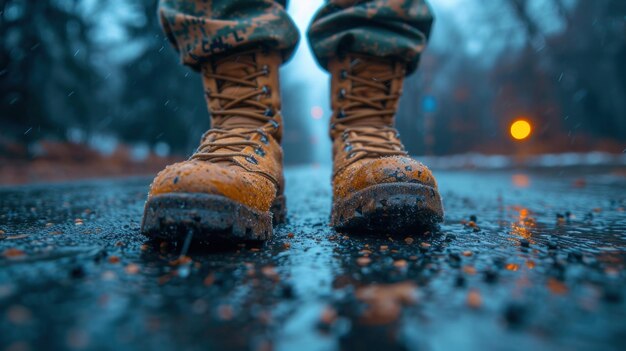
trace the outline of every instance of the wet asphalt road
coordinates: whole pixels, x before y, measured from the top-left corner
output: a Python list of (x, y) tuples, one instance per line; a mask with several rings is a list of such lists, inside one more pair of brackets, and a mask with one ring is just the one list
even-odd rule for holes
[(626, 178), (624, 170), (567, 169), (544, 171), (436, 171), (448, 213), (440, 231), (430, 233), (361, 235), (337, 233), (327, 225), (330, 206), (329, 170), (304, 167), (287, 170), (288, 224), (278, 228), (273, 239), (265, 245), (238, 247), (191, 247), (187, 256), (180, 256), (184, 244), (170, 245), (147, 241), (138, 231), (149, 179), (108, 180), (0, 189), (0, 350), (210, 350), (229, 349), (276, 350), (466, 350), (489, 349), (532, 350), (619, 350), (626, 344), (626, 275), (623, 268), (626, 252)]

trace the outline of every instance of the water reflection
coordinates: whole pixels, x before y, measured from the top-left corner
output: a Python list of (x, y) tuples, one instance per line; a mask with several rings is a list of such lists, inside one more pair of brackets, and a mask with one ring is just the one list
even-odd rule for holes
[[(531, 217), (530, 212), (527, 208), (517, 206), (512, 209), (518, 213), (518, 214), (514, 221), (511, 221), (511, 233), (515, 236), (520, 237), (527, 240), (530, 244), (534, 244), (535, 242), (533, 239), (533, 232), (536, 227), (536, 223), (535, 218)], [(515, 241), (520, 241), (517, 239), (511, 239)]]

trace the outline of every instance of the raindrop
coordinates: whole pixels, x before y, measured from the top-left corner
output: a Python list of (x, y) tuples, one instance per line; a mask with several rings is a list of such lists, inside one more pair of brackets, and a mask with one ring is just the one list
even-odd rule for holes
[(27, 135), (32, 129), (32, 127), (28, 128), (25, 132), (24, 135)]

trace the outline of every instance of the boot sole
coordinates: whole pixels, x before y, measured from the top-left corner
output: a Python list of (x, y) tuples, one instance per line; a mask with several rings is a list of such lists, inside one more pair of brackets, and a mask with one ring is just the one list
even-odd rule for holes
[(343, 200), (334, 202), (331, 218), (331, 225), (337, 229), (344, 230), (351, 230), (397, 232), (405, 232), (415, 230), (426, 230), (434, 228), (437, 224), (443, 220), (443, 206), (439, 192), (432, 187), (420, 184), (408, 183), (394, 183), (392, 184), (382, 184), (371, 186), (356, 193)]
[(256, 210), (220, 195), (175, 193), (155, 196), (146, 201), (141, 228), (143, 234), (154, 239), (164, 239), (170, 241), (176, 241), (185, 239), (189, 232), (193, 231), (194, 241), (213, 242), (229, 242), (262, 241), (270, 239), (273, 233), (273, 225), (284, 223), (286, 216), (285, 196), (281, 195), (277, 197), (269, 212), (264, 212)]

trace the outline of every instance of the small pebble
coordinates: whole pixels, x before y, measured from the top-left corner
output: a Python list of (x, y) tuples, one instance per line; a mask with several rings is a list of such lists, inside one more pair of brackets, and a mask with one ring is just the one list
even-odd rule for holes
[(21, 257), (25, 255), (24, 251), (14, 248), (9, 248), (4, 251), (2, 255), (3, 256), (6, 258), (16, 258)]
[(490, 283), (495, 283), (497, 280), (498, 276), (496, 271), (491, 269), (489, 269), (484, 272), (484, 278), (485, 282)]
[(454, 286), (455, 285), (457, 287), (464, 287), (466, 282), (466, 278), (464, 276), (460, 275), (455, 278)]
[(603, 289), (603, 293), (602, 297), (606, 302), (615, 303), (620, 303), (622, 300), (622, 296), (619, 288), (618, 288), (614, 286), (607, 286)]
[(471, 275), (475, 275), (476, 273), (476, 269), (472, 266), (464, 266), (463, 268), (463, 272), (466, 274)]
[(477, 290), (470, 290), (467, 296), (467, 297), (466, 301), (468, 306), (473, 309), (479, 309), (482, 305), (482, 298), (480, 294)]
[(326, 307), (325, 307), (320, 316), (319, 325), (320, 328), (325, 329), (329, 328), (337, 319), (337, 313), (335, 309), (329, 306), (328, 306)]
[(519, 269), (519, 265), (514, 263), (510, 263), (506, 265), (505, 268), (510, 271), (517, 271)]
[(125, 267), (125, 272), (130, 275), (134, 275), (140, 272), (140, 267), (136, 264), (130, 264)]
[(281, 289), (281, 293), (282, 297), (287, 298), (291, 298), (295, 297), (295, 294), (293, 286), (289, 284), (284, 284)]
[(207, 275), (203, 281), (203, 284), (206, 286), (210, 286), (214, 284), (216, 280), (215, 275), (212, 273), (211, 273)]
[(357, 264), (361, 266), (365, 266), (370, 264), (371, 263), (371, 259), (368, 257), (360, 257), (358, 258), (357, 259)]
[(226, 321), (228, 321), (232, 319), (234, 315), (234, 312), (232, 306), (228, 305), (220, 305), (217, 309), (217, 313), (220, 319)]
[(568, 255), (568, 261), (573, 262), (582, 262), (583, 260), (583, 256), (581, 252), (575, 251), (573, 252), (569, 252)]
[(261, 272), (264, 276), (270, 279), (275, 281), (279, 281), (280, 280), (280, 276), (279, 275), (276, 271), (274, 267), (270, 266), (264, 266), (263, 268), (262, 266)]
[(393, 265), (397, 268), (406, 268), (407, 264), (407, 261), (403, 259), (395, 260)]
[(526, 311), (525, 307), (517, 303), (513, 303), (508, 305), (505, 309), (504, 313), (504, 317), (507, 323), (512, 326), (518, 326), (524, 322)]
[(70, 270), (70, 277), (75, 279), (79, 279), (84, 277), (85, 276), (85, 272), (83, 267), (79, 266), (76, 266)]

